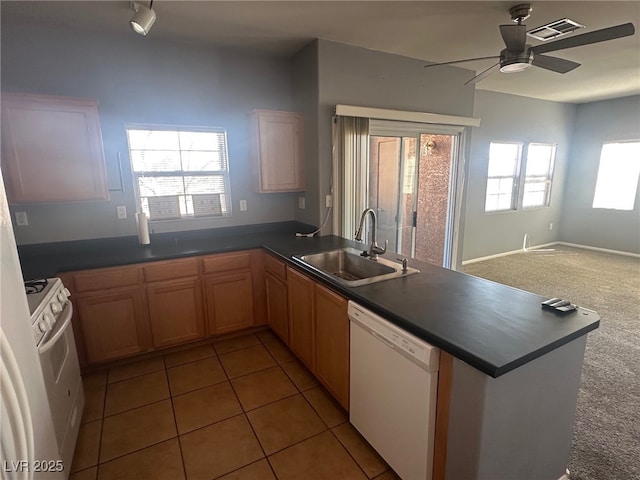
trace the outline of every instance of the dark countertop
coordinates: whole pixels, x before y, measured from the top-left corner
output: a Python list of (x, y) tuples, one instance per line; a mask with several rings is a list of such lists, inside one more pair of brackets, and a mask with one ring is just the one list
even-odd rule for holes
[(25, 279), (54, 276), (60, 272), (130, 264), (262, 247), (360, 304), (426, 341), (446, 351), (492, 377), (498, 377), (532, 360), (597, 328), (600, 319), (597, 313), (582, 309), (564, 316), (544, 310), (539, 306), (544, 297), (462, 273), (411, 260), (409, 265), (419, 269), (420, 273), (405, 277), (358, 287), (350, 288), (305, 267), (294, 256), (349, 246), (360, 246), (355, 242), (334, 236), (308, 238), (295, 236), (296, 231), (310, 231), (309, 227), (293, 222), (156, 235), (149, 246), (138, 245), (136, 237), (128, 237), (20, 246), (18, 250)]

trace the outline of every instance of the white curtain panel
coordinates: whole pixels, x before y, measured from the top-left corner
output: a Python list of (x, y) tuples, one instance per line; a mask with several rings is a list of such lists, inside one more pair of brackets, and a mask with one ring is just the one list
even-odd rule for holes
[(334, 200), (333, 229), (334, 234), (347, 238), (352, 239), (355, 233), (361, 212), (366, 208), (368, 178), (369, 118), (364, 118), (338, 115), (332, 118), (332, 147), (334, 182)]

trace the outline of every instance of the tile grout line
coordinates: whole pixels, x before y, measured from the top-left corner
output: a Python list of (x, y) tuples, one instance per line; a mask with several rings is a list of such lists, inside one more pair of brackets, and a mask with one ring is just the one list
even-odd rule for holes
[(108, 377), (109, 379), (109, 371), (108, 369), (105, 381), (106, 381), (104, 394), (103, 403), (102, 413), (100, 421), (100, 432), (98, 450), (96, 461), (96, 480), (97, 480), (100, 474), (100, 459), (102, 448), (102, 444), (104, 428), (104, 423), (108, 392), (109, 386)]
[[(253, 334), (258, 340), (258, 344), (245, 346), (225, 353), (238, 352), (259, 345), (263, 347), (276, 364), (232, 378), (224, 367), (217, 351), (212, 343), (205, 345), (211, 345), (214, 355), (203, 358), (214, 358), (218, 359), (227, 383), (231, 386), (233, 394), (241, 409), (241, 413), (208, 424), (185, 433), (185, 435), (238, 416), (243, 415), (248, 423), (254, 436), (263, 454), (262, 458), (224, 474), (223, 476), (234, 472), (265, 459), (275, 477), (278, 477), (269, 458), (287, 449), (323, 434), (328, 430), (341, 447), (358, 467), (365, 477), (369, 477), (356, 459), (341, 441), (333, 429), (349, 421), (347, 420), (331, 427), (324, 419), (319, 412), (303, 393), (316, 387), (322, 389), (322, 385), (315, 385), (305, 390), (298, 386), (269, 349), (268, 342)], [(301, 395), (305, 402), (320, 419), (325, 427), (322, 431), (284, 447), (267, 455), (247, 414), (256, 410), (297, 395)], [(243, 406), (232, 382), (234, 380), (274, 368), (278, 368), (294, 387), (296, 392), (248, 410)], [(225, 383), (219, 382), (175, 395), (172, 394), (169, 378), (169, 369), (175, 367), (192, 363), (204, 359), (197, 359), (167, 367), (166, 355), (162, 357), (163, 369), (145, 373), (113, 382), (113, 384), (150, 374), (164, 371), (174, 423), (176, 436), (163, 440), (103, 462), (100, 462), (100, 454), (102, 450), (102, 437), (105, 419), (119, 414), (165, 401), (166, 398), (107, 416), (105, 416), (109, 384), (109, 369), (106, 376), (105, 391), (102, 401), (103, 405), (100, 428), (100, 439), (96, 464), (96, 479), (99, 474), (101, 465), (163, 443), (173, 438), (177, 438), (183, 473), (187, 479), (187, 473), (174, 404), (174, 398)], [(295, 362), (297, 358), (293, 357), (290, 361), (282, 363)], [(91, 466), (77, 472), (92, 468)]]
[[(269, 461), (265, 451), (251, 422), (238, 395), (228, 374), (224, 368), (221, 360), (220, 362), (228, 382), (235, 397), (242, 411), (242, 415), (243, 415), (253, 434), (253, 435), (261, 450), (263, 455), (263, 458), (266, 459), (274, 475), (277, 478)], [(230, 472), (225, 473), (223, 476), (241, 469), (258, 461), (262, 460), (262, 458), (241, 467)], [(259, 342), (261, 340), (256, 336)]]
[(169, 395), (169, 399), (171, 403), (171, 409), (174, 421), (174, 425), (176, 433), (176, 438), (177, 442), (182, 466), (182, 470), (184, 474), (184, 478), (187, 479), (187, 475), (186, 466), (183, 453), (182, 446), (180, 438), (180, 432), (178, 427), (177, 420), (171, 387), (169, 379), (169, 375), (167, 366), (166, 361), (166, 356), (163, 356), (163, 362), (165, 367), (164, 371), (167, 384), (167, 388)]

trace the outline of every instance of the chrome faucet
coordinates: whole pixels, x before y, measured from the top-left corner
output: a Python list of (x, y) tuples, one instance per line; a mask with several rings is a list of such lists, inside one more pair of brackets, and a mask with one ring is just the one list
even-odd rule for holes
[(355, 235), (355, 241), (362, 241), (362, 236), (365, 219), (368, 213), (370, 214), (372, 221), (372, 240), (368, 251), (363, 252), (363, 254), (367, 254), (372, 260), (376, 260), (378, 256), (385, 253), (388, 245), (388, 240), (385, 241), (385, 246), (381, 247), (377, 245), (376, 235), (377, 227), (377, 219), (375, 211), (370, 208), (366, 208), (363, 212), (361, 216), (358, 229)]

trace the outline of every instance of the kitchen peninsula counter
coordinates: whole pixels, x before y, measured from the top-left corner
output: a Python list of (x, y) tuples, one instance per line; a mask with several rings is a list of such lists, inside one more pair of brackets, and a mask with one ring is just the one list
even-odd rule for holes
[(360, 247), (364, 245), (336, 236), (307, 238), (294, 236), (297, 231), (310, 231), (304, 226), (291, 221), (283, 223), (153, 235), (150, 245), (139, 245), (136, 236), (19, 246), (19, 253), (25, 280), (53, 276), (63, 272), (124, 265), (257, 248), (263, 248), (349, 298), (379, 314), (409, 332), (440, 348), (478, 370), (492, 377), (498, 377), (548, 353), (597, 328), (600, 320), (597, 313), (583, 309), (563, 315), (544, 310), (539, 306), (544, 297), (476, 277), (411, 260), (409, 265), (420, 270), (418, 274), (358, 287), (349, 288), (304, 266), (294, 256), (345, 247)]

